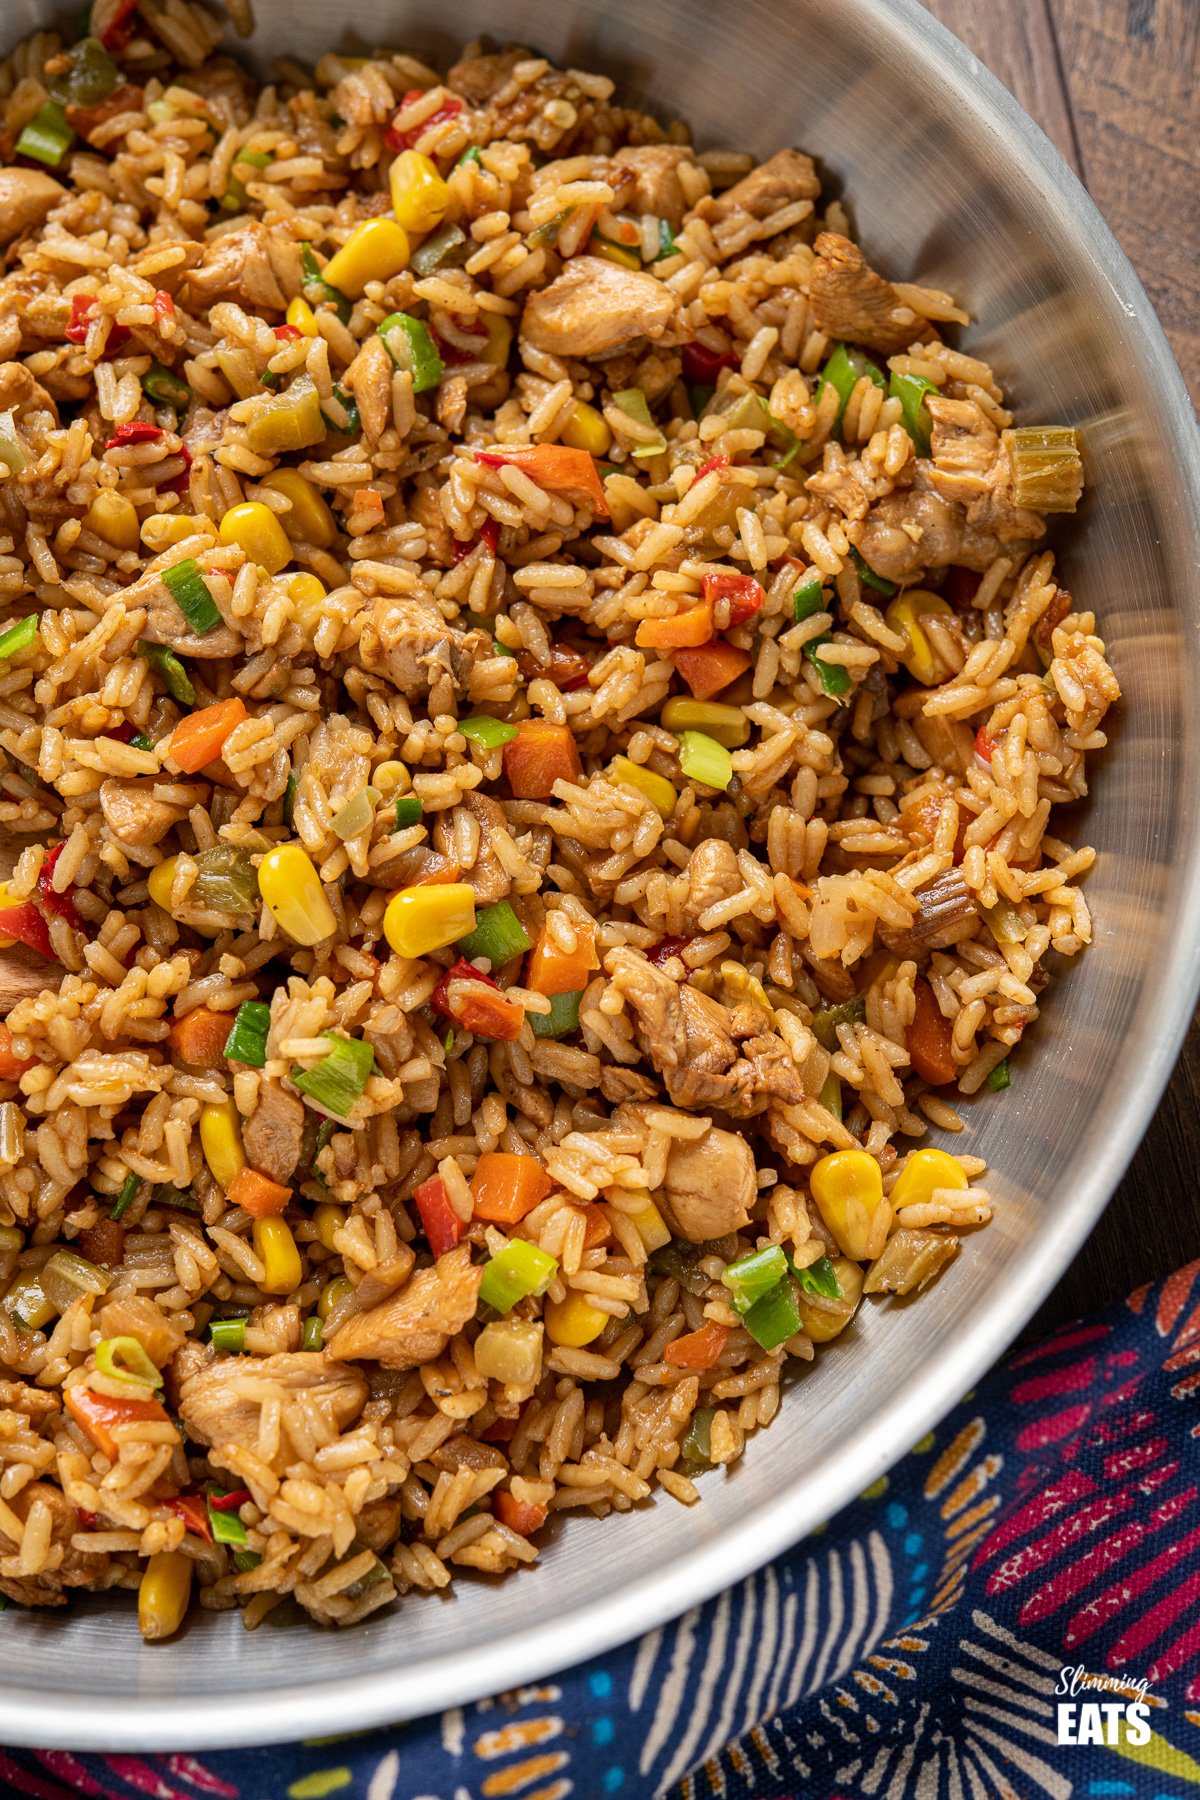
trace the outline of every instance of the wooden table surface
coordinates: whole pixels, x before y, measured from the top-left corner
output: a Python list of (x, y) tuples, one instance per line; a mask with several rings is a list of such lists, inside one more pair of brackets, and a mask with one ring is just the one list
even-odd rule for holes
[[(1200, 0), (924, 0), (927, 7), (984, 61), (1037, 121), (1088, 188), (1143, 282), (1169, 338), (1195, 401), (1200, 393)], [(1029, 1328), (1033, 1335), (1124, 1295), (1134, 1286), (1200, 1256), (1200, 1018), (1198, 1014), (1166, 1094), (1129, 1170), (1097, 1228)]]

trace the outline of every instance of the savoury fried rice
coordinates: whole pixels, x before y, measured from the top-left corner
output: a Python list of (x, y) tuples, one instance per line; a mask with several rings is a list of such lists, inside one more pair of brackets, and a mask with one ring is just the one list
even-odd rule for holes
[(31, 37), (0, 68), (0, 599), (0, 934), (0, 1540), (0, 1592), (27, 1604), (61, 1604), (72, 1587), (137, 1589), (144, 1635), (170, 1636), (190, 1599), (258, 1621), (289, 1595), (321, 1623), (352, 1623), (407, 1592), (533, 1562), (546, 1521), (570, 1508), (626, 1510), (660, 1486), (684, 1504), (779, 1410), (782, 1374), (845, 1329), (864, 1296), (915, 1292), (990, 1215), (980, 1159), (927, 1146), (927, 1128), (963, 1132), (961, 1098), (1004, 1089), (1055, 952), (1073, 956), (1092, 936), (1079, 880), (1094, 858), (1058, 837), (1051, 811), (1086, 794), (1085, 760), (1119, 691), (1092, 616), (1057, 582), (1045, 515), (1075, 509), (1083, 471), (1070, 429), (1014, 424), (992, 369), (947, 341), (966, 316), (952, 296), (875, 272), (807, 155), (709, 153), (616, 100), (608, 78), (472, 45), (445, 75), (390, 47), (254, 80), (220, 46), (223, 21), (192, 0), (95, 0), (87, 38)]

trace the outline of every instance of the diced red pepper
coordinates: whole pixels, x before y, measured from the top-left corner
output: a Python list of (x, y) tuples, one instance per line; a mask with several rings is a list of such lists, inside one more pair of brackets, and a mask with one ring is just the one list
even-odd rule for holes
[(461, 1240), (465, 1229), (465, 1223), (451, 1204), (442, 1177), (434, 1176), (415, 1189), (412, 1197), (420, 1215), (423, 1229), (435, 1258), (454, 1248)]
[(122, 113), (140, 111), (144, 102), (144, 91), (140, 86), (124, 83), (103, 100), (91, 107), (82, 107), (68, 104), (65, 109), (68, 124), (85, 140), (89, 140), (98, 127)]
[(43, 911), (65, 918), (76, 929), (81, 928), (81, 922), (74, 900), (74, 884), (62, 891), (56, 891), (52, 884), (53, 871), (65, 847), (65, 843), (59, 843), (52, 848), (43, 863), (38, 880), (38, 900)]
[(499, 992), (499, 984), (461, 957), (443, 976), (434, 991), (430, 1003), (434, 1011), (457, 1022), (457, 1015), (452, 1012), (448, 997), (448, 989), (451, 981), (463, 979), (478, 981)]
[(518, 1501), (510, 1492), (500, 1491), (495, 1494), (493, 1503), (495, 1516), (499, 1522), (523, 1536), (528, 1536), (544, 1526), (549, 1510), (543, 1505)]
[(48, 958), (54, 955), (46, 919), (32, 900), (26, 900), (20, 904), (0, 909), (0, 937), (12, 939), (29, 947)]
[(983, 762), (990, 765), (997, 745), (985, 726), (980, 726), (976, 734), (974, 745), (974, 752), (976, 757)]
[(488, 516), (484, 521), (476, 538), (472, 540), (455, 540), (453, 554), (455, 564), (462, 562), (476, 547), (481, 541), (487, 546), (493, 556), (496, 556), (500, 526), (495, 518)]
[(152, 305), (155, 316), (160, 324), (171, 324), (175, 321), (176, 312), (175, 303), (171, 294), (165, 290), (157, 290), (154, 295)]
[(137, 0), (117, 0), (112, 16), (101, 34), (101, 41), (105, 49), (111, 52), (119, 52), (125, 49), (133, 36), (136, 25)]
[(680, 957), (693, 940), (689, 937), (669, 935), (664, 937), (644, 952), (647, 959), (657, 968), (662, 969), (666, 961), (674, 957)]
[(85, 1508), (77, 1508), (77, 1515), (80, 1526), (85, 1530), (93, 1530), (100, 1523), (100, 1514)]
[(273, 334), (282, 341), (296, 341), (303, 335), (299, 328), (288, 323), (273, 326)]
[(695, 478), (697, 482), (712, 471), (729, 466), (729, 457), (725, 455), (718, 455), (709, 459), (697, 469)]
[[(754, 577), (730, 572), (704, 575), (702, 583), (703, 596), (714, 606), (714, 627), (718, 630), (725, 630), (746, 622), (762, 609), (766, 596), (761, 585)], [(718, 603), (724, 603), (728, 608), (726, 616), (716, 614), (715, 609)]]
[(212, 1531), (203, 1497), (197, 1494), (183, 1494), (164, 1502), (166, 1509), (183, 1521), (187, 1529), (208, 1543), (213, 1543)]
[(212, 1492), (208, 1497), (211, 1508), (218, 1511), (236, 1511), (244, 1504), (251, 1500), (252, 1496), (249, 1490), (245, 1488), (239, 1488), (222, 1494)]
[(131, 445), (159, 441), (165, 435), (162, 428), (146, 421), (135, 420), (123, 423), (116, 428), (112, 436), (107, 442), (105, 448), (110, 449)]
[(699, 341), (684, 346), (682, 353), (682, 373), (685, 382), (691, 385), (715, 386), (721, 369), (738, 367), (740, 359), (732, 352), (716, 353)]
[(89, 327), (91, 310), (96, 304), (96, 296), (92, 294), (77, 294), (72, 297), (70, 317), (64, 333), (67, 340), (81, 346), (86, 340)]
[[(416, 127), (400, 132), (392, 124), (385, 129), (384, 140), (387, 148), (394, 153), (413, 148), (423, 135), (435, 125), (456, 116), (463, 108), (463, 101), (455, 95), (447, 95), (443, 104)], [(406, 109), (422, 96), (426, 89), (413, 89), (405, 92), (398, 113)]]

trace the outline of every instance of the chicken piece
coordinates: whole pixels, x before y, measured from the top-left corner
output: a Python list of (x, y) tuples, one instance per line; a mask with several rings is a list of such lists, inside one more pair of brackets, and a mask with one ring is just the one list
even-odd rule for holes
[(562, 358), (584, 358), (601, 355), (640, 337), (658, 341), (679, 324), (679, 308), (676, 298), (656, 277), (586, 255), (572, 258), (565, 269), (550, 285), (533, 293), (525, 305), (520, 334), (536, 349)]
[(740, 1008), (734, 1013), (687, 984), (680, 985), (652, 965), (642, 953), (623, 947), (609, 951), (604, 964), (615, 988), (632, 1007), (639, 1043), (664, 1078), (669, 1097), (681, 1108), (717, 1107), (741, 1119), (761, 1112), (773, 1098), (794, 1104), (805, 1096), (800, 1075), (784, 1042), (773, 1032), (760, 1008)]
[(271, 234), (259, 220), (251, 220), (211, 236), (197, 267), (189, 271), (183, 285), (200, 311), (218, 300), (232, 300), (253, 311), (265, 308), (282, 311), (299, 292), (303, 281), (299, 244), (278, 230)]
[(96, 1322), (102, 1338), (125, 1336), (135, 1337), (157, 1368), (163, 1369), (184, 1343), (186, 1334), (181, 1326), (144, 1295), (119, 1293), (108, 1299), (99, 1311)]
[(932, 950), (948, 948), (970, 934), (978, 918), (975, 902), (967, 888), (960, 868), (955, 866), (916, 891), (914, 897), (918, 902), (918, 911), (906, 928), (880, 927), (879, 936), (886, 948), (903, 958), (920, 959)]
[(277, 1079), (260, 1080), (256, 1110), (242, 1126), (242, 1139), (247, 1158), (252, 1167), (285, 1186), (291, 1183), (301, 1155), (306, 1110), (299, 1097), (286, 1090)]
[[(191, 629), (160, 573), (149, 573), (139, 578), (116, 596), (128, 611), (145, 607), (146, 618), (140, 634), (145, 640), (166, 645), (182, 658), (216, 660), (243, 654), (244, 646), (241, 635), (224, 623), (203, 634)], [(228, 604), (232, 588), (223, 576), (205, 571), (204, 578), (219, 610), (223, 599)]]
[(19, 421), (28, 412), (49, 412), (56, 425), (58, 421), (58, 408), (54, 399), (23, 363), (16, 361), (0, 362), (0, 411), (13, 411)]
[(186, 814), (187, 808), (156, 799), (153, 792), (157, 777), (130, 780), (107, 779), (100, 785), (99, 796), (102, 813), (112, 836), (125, 845), (136, 848), (157, 844)]
[(180, 435), (194, 461), (212, 452), (223, 440), (228, 422), (228, 408), (223, 408), (215, 411), (203, 406), (193, 405), (188, 411), (184, 428)]
[(393, 366), (387, 347), (377, 334), (373, 334), (362, 345), (345, 373), (344, 384), (353, 393), (358, 404), (364, 434), (369, 441), (376, 443), (393, 418), (391, 401)]
[(692, 934), (700, 932), (699, 916), (710, 907), (730, 898), (745, 886), (738, 866), (736, 853), (731, 845), (723, 839), (711, 838), (701, 842), (692, 853), (687, 868), (689, 890), (684, 913), (685, 930)]
[(601, 1071), (600, 1082), (601, 1094), (613, 1105), (650, 1100), (656, 1096), (657, 1088), (653, 1080), (631, 1069), (606, 1064)]
[(928, 484), (944, 497), (967, 506), (991, 492), (1001, 451), (1000, 433), (975, 402), (943, 398), (936, 394), (927, 394), (926, 406), (933, 422), (931, 433), (931, 458), (933, 466), (927, 473)]
[(40, 171), (23, 168), (6, 168), (0, 171), (0, 247), (5, 247), (26, 233), (41, 226), (52, 208), (66, 197), (66, 191), (59, 182)]
[[(21, 1490), (10, 1503), (18, 1518), (26, 1520), (35, 1502), (40, 1501), (50, 1510), (52, 1524), (47, 1568), (38, 1575), (0, 1578), (0, 1593), (22, 1605), (62, 1605), (65, 1601), (65, 1589), (85, 1586), (100, 1579), (107, 1565), (107, 1557), (78, 1551), (71, 1547), (71, 1537), (81, 1528), (77, 1510), (60, 1488), (48, 1482), (33, 1482)], [(16, 1555), (17, 1545), (0, 1529), (0, 1558)]]
[(613, 159), (614, 173), (619, 182), (621, 177), (616, 171), (631, 170), (635, 179), (632, 189), (622, 183), (618, 198), (621, 206), (638, 213), (647, 213), (666, 221), (674, 232), (680, 228), (688, 203), (679, 172), (681, 162), (695, 167), (694, 153), (689, 146), (663, 144), (626, 147), (617, 151)]
[(417, 1270), (397, 1293), (371, 1310), (351, 1317), (335, 1334), (327, 1347), (326, 1356), (345, 1359), (370, 1359), (392, 1369), (413, 1369), (440, 1356), (451, 1338), (474, 1317), (483, 1270), (471, 1265), (469, 1244), (464, 1243), (439, 1258), (432, 1266)]
[(709, 218), (716, 223), (743, 211), (761, 221), (795, 201), (803, 199), (815, 200), (820, 194), (820, 183), (811, 158), (793, 149), (782, 149), (714, 200), (708, 210)]
[(228, 1444), (253, 1449), (257, 1443), (261, 1402), (237, 1391), (245, 1378), (263, 1384), (264, 1394), (275, 1384), (304, 1398), (330, 1415), (340, 1432), (356, 1419), (367, 1399), (367, 1384), (361, 1373), (317, 1352), (285, 1352), (262, 1357), (229, 1356), (221, 1358), (188, 1374), (179, 1385), (179, 1412), (190, 1439), (216, 1449)]
[(381, 670), (405, 697), (426, 693), (443, 672), (449, 672), (457, 688), (464, 691), (476, 662), (492, 654), (491, 639), (481, 630), (463, 632), (448, 624), (435, 608), (416, 599), (382, 596), (376, 599), (360, 640), (360, 653), (366, 667)]
[(393, 1543), (399, 1534), (401, 1517), (401, 1502), (397, 1499), (385, 1498), (366, 1504), (356, 1517), (356, 1538), (362, 1544), (379, 1553)]
[(473, 106), (482, 106), (494, 99), (509, 82), (517, 65), (529, 59), (531, 52), (520, 47), (501, 52), (488, 54), (463, 59), (451, 67), (446, 77), (446, 86)]
[(913, 310), (902, 303), (893, 286), (868, 265), (859, 247), (839, 233), (821, 232), (815, 242), (817, 257), (809, 276), (809, 295), (818, 328), (831, 338), (865, 345), (887, 355), (907, 348), (927, 328)]
[[(492, 904), (510, 894), (512, 883), (492, 844), (493, 833), (498, 829), (507, 829), (507, 821), (501, 806), (488, 796), (472, 791), (464, 796), (462, 805), (480, 826), (480, 843), (474, 866), (457, 877), (472, 886), (477, 907)], [(433, 844), (448, 860), (455, 857), (455, 838), (452, 813), (438, 814), (433, 829)]]
[(750, 1210), (757, 1196), (757, 1178), (754, 1154), (743, 1136), (711, 1126), (700, 1139), (675, 1141), (668, 1156), (663, 1190), (658, 1197), (663, 1202), (675, 1235), (701, 1244), (740, 1229), (749, 1222)]
[[(1008, 515), (996, 520), (996, 530), (972, 523), (963, 507), (919, 485), (884, 496), (849, 533), (865, 562), (876, 574), (899, 583), (911, 583), (922, 570), (956, 564), (982, 573), (1000, 554), (1021, 562), (1046, 529), (1039, 515), (1024, 513)], [(1020, 530), (1029, 521), (1029, 531)]]

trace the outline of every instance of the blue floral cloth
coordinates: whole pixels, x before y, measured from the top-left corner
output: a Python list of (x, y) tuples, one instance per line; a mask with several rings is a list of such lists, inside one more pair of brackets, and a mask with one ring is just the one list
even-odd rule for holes
[(435, 1717), (330, 1743), (148, 1758), (0, 1751), (0, 1787), (46, 1800), (81, 1794), (104, 1800), (468, 1800), (652, 1800), (860, 1800), (1200, 1800), (1200, 1262), (1105, 1313), (1013, 1356), (890, 1473), (791, 1554), (669, 1626), (554, 1679)]

